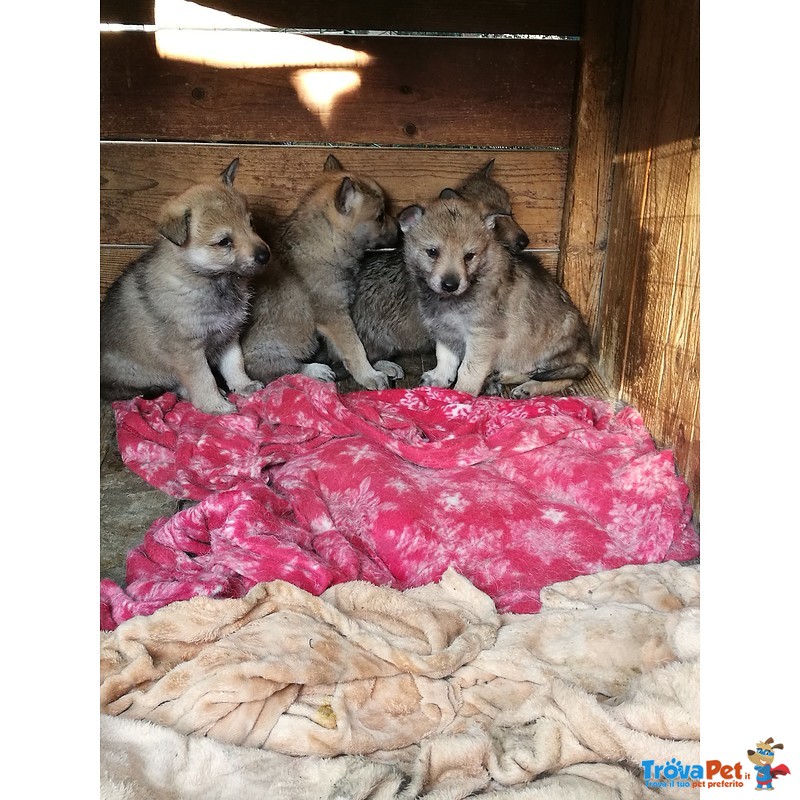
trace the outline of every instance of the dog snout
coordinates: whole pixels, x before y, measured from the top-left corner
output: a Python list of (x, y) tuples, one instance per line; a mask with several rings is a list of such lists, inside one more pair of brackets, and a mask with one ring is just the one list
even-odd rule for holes
[(529, 244), (529, 238), (523, 229), (516, 222), (511, 216), (502, 216), (497, 219), (496, 226), (497, 236), (502, 243), (513, 252), (520, 253), (524, 251)]
[(265, 242), (255, 247), (253, 258), (256, 264), (263, 267), (269, 262), (271, 255), (270, 249)]
[(461, 282), (459, 275), (447, 274), (442, 277), (440, 285), (443, 292), (451, 294), (458, 290)]

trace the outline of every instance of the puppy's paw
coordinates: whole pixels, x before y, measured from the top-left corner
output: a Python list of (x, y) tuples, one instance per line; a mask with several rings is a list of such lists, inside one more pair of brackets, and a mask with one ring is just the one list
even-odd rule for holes
[(232, 403), (223, 397), (221, 395), (217, 400), (213, 400), (210, 402), (201, 404), (199, 403), (193, 403), (197, 408), (206, 413), (219, 415), (237, 412), (237, 407)]
[(433, 386), (443, 388), (448, 388), (452, 385), (453, 381), (446, 376), (443, 376), (434, 369), (424, 372), (421, 377), (420, 384), (422, 386)]
[(390, 361), (381, 360), (374, 363), (375, 369), (385, 374), (389, 379), (402, 379), (405, 373), (399, 365)]
[(387, 376), (382, 371), (374, 370), (372, 374), (364, 375), (357, 379), (359, 384), (370, 390), (381, 390), (389, 388), (389, 381)]
[(303, 375), (326, 382), (334, 382), (336, 378), (334, 370), (326, 364), (313, 362), (313, 363), (304, 364), (300, 371)]
[(537, 381), (529, 381), (527, 382), (515, 387), (511, 392), (511, 396), (513, 399), (520, 400), (527, 399), (538, 396), (542, 394), (541, 387), (541, 383)]
[(249, 396), (259, 390), (264, 388), (264, 384), (261, 381), (253, 380), (241, 387), (234, 389), (235, 393), (244, 396)]

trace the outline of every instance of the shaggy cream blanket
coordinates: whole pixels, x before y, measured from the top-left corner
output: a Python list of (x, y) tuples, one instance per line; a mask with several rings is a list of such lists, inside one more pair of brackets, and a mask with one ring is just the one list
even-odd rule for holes
[(402, 592), (361, 582), (338, 584), (317, 597), (281, 580), (259, 584), (242, 599), (194, 598), (124, 622), (114, 631), (101, 634), (101, 784), (106, 800), (270, 797), (289, 800), (380, 798), (451, 800), (473, 796), (520, 800), (693, 797), (698, 791), (684, 788), (648, 790), (639, 772), (643, 761), (699, 763), (699, 567), (670, 563), (628, 566), (552, 585), (541, 592), (542, 611), (531, 615), (497, 614), (492, 600), (451, 569), (437, 583)]

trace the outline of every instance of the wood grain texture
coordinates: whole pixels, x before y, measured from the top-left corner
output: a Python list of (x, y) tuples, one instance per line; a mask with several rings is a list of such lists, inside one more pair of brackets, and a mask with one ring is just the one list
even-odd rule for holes
[(584, 11), (584, 30), (582, 38), (574, 124), (564, 208), (564, 218), (558, 274), (561, 282), (584, 313), (595, 341), (597, 337), (599, 302), (608, 238), (615, 150), (619, 131), (619, 120), (630, 24), (630, 0), (586, 0)]
[(568, 154), (554, 152), (417, 150), (411, 151), (370, 148), (335, 148), (106, 142), (100, 145), (101, 167), (101, 244), (142, 245), (153, 241), (158, 211), (163, 203), (196, 182), (215, 178), (235, 156), (241, 159), (235, 185), (248, 197), (257, 219), (267, 222), (272, 215), (285, 216), (294, 208), (303, 189), (317, 177), (329, 153), (334, 153), (346, 169), (371, 175), (385, 190), (394, 213), (415, 202), (425, 202), (495, 157), (493, 176), (509, 191), (516, 220), (528, 232), (531, 249), (558, 249)]
[[(340, 94), (326, 118), (306, 100), (301, 100), (295, 87), (297, 67), (242, 68), (231, 69), (159, 57), (152, 33), (101, 33), (100, 110), (102, 140), (157, 140), (235, 142), (317, 142), (419, 146), (425, 145), (568, 148), (578, 46), (576, 42), (483, 40), (469, 39), (348, 38), (346, 46), (368, 53), (372, 62), (357, 69), (361, 86)], [(257, 47), (269, 53), (271, 33), (251, 33), (263, 40)], [(226, 32), (212, 32), (213, 37), (224, 37)]]
[[(319, 0), (207, 0), (200, 5), (275, 27), (322, 28), (341, 30), (378, 30), (540, 34), (570, 36), (580, 33), (581, 0), (494, 0), (490, 4), (483, 0), (405, 0), (401, 3), (394, 0), (339, 0), (335, 3)], [(100, 19), (104, 22), (135, 24), (152, 24), (154, 20), (154, 0), (100, 0)]]
[(600, 339), (601, 366), (610, 383), (619, 387), (621, 397), (637, 406), (658, 443), (674, 447), (677, 466), (688, 482), (696, 514), (700, 504), (699, 461), (699, 5), (697, 0), (634, 0), (630, 51), (613, 193), (610, 236), (599, 316), (602, 320)]

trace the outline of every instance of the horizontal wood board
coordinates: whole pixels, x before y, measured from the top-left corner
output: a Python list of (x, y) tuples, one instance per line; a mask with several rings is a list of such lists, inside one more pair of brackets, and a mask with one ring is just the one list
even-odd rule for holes
[[(483, 0), (405, 0), (401, 3), (394, 0), (339, 0), (332, 2), (317, 0), (207, 0), (200, 5), (275, 27), (310, 28), (344, 30), (386, 30), (426, 32), (537, 34), (569, 36), (580, 35), (582, 0), (494, 0), (490, 2)], [(154, 20), (154, 0), (100, 0), (100, 19), (104, 22), (128, 24), (152, 24)]]
[(101, 244), (140, 245), (153, 241), (158, 211), (163, 203), (196, 182), (215, 178), (235, 156), (241, 159), (235, 185), (249, 198), (255, 217), (288, 216), (301, 193), (321, 171), (328, 154), (334, 153), (346, 169), (370, 175), (384, 188), (394, 213), (410, 204), (427, 201), (494, 158), (493, 176), (508, 190), (517, 222), (527, 231), (532, 249), (557, 249), (566, 176), (567, 154), (557, 152), (426, 150), (407, 151), (373, 148), (334, 148), (105, 142), (100, 145)]
[[(101, 139), (239, 142), (311, 142), (423, 146), (568, 148), (578, 48), (577, 42), (452, 39), (415, 39), (376, 37), (347, 39), (346, 46), (369, 54), (372, 62), (356, 69), (361, 85), (340, 95), (325, 115), (296, 89), (298, 67), (226, 68), (159, 56), (152, 33), (101, 33), (100, 108)], [(251, 33), (263, 39), (261, 47), (268, 53), (271, 33)], [(226, 33), (212, 32), (216, 40)]]

